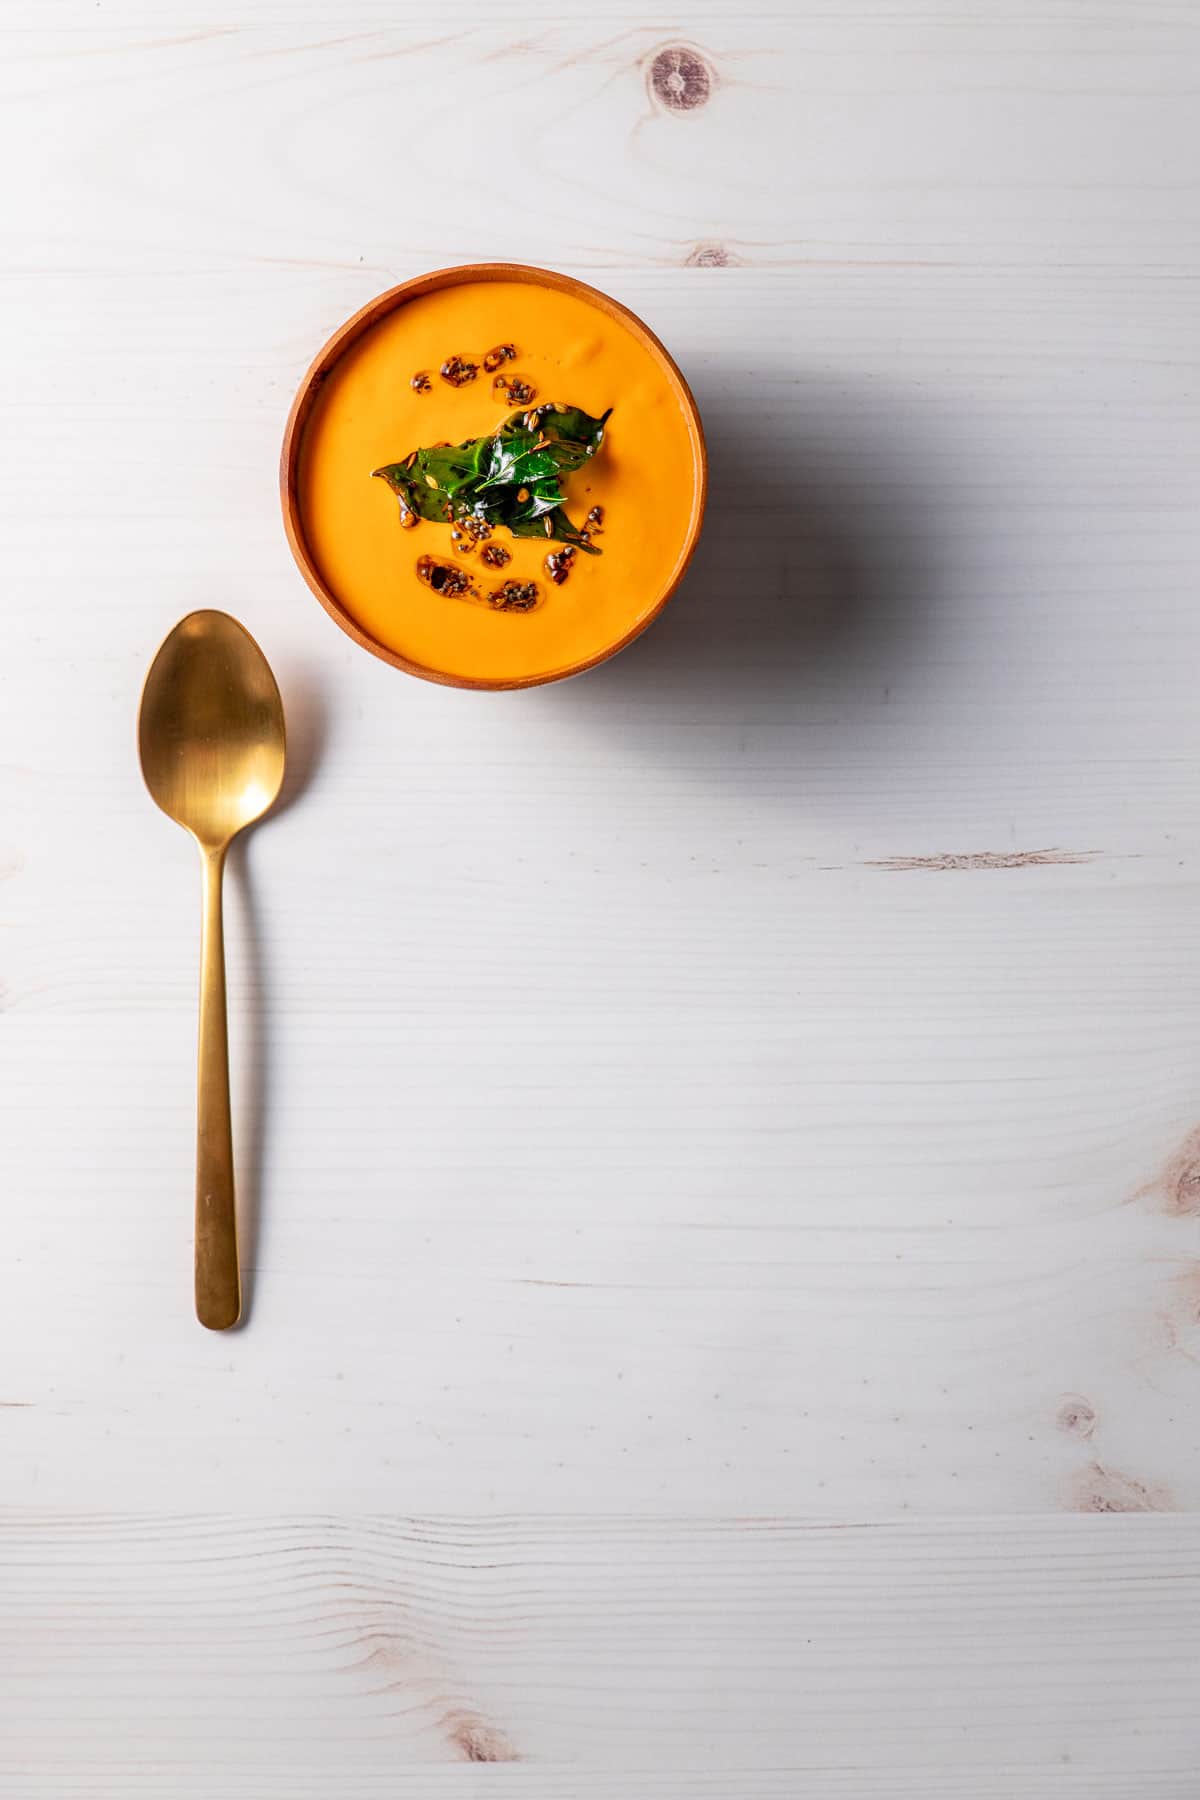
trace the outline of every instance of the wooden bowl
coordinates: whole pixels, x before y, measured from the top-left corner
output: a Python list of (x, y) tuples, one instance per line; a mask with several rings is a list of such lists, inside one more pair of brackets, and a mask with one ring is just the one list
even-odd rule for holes
[[(569, 677), (608, 659), (634, 640), (657, 618), (681, 581), (698, 540), (706, 502), (708, 470), (703, 428), (695, 400), (680, 370), (662, 343), (634, 313), (607, 295), (571, 277), (527, 265), (504, 263), (486, 263), (458, 266), (422, 275), (388, 290), (356, 312), (325, 343), (305, 375), (289, 412), (281, 452), (280, 485), (285, 530), (291, 551), (306, 582), (331, 617), (356, 643), (390, 664), (429, 681), (459, 687), (492, 690), (529, 687)], [(647, 349), (682, 402), (693, 451), (693, 477), (690, 514), (680, 554), (652, 606), (641, 614), (634, 626), (597, 653), (553, 671), (518, 677), (467, 677), (415, 662), (366, 632), (329, 587), (307, 543), (298, 490), (298, 464), (303, 433), (319, 389), (344, 352), (381, 319), (414, 298), (445, 287), (483, 280), (499, 280), (548, 286), (580, 298), (620, 322)]]

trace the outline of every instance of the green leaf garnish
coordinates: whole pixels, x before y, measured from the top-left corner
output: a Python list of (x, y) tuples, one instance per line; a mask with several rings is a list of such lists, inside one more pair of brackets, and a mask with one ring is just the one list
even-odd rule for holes
[(512, 414), (494, 434), (461, 443), (418, 449), (399, 462), (372, 471), (397, 493), (405, 523), (421, 520), (449, 523), (473, 517), (507, 528), (513, 536), (541, 538), (571, 544), (591, 554), (601, 554), (563, 509), (562, 478), (582, 467), (600, 449), (611, 408), (598, 418), (578, 409), (551, 402)]

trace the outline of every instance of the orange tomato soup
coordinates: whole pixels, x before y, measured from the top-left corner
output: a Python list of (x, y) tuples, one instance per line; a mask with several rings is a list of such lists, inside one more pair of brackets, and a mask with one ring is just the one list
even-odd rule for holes
[[(599, 659), (629, 637), (654, 613), (691, 549), (702, 482), (702, 447), (686, 391), (669, 364), (637, 328), (578, 293), (519, 279), (472, 279), (413, 296), (371, 326), (341, 354), (317, 392), (300, 441), (297, 476), (300, 528), (323, 582), (361, 631), (421, 671), (468, 683), (516, 683), (546, 679)], [(556, 401), (598, 415), (613, 408), (599, 453), (562, 483), (564, 510), (579, 528), (594, 505), (604, 508), (598, 557), (578, 552), (561, 587), (548, 579), (544, 559), (559, 543), (515, 538), (498, 525), (493, 536), (513, 557), (497, 578), (538, 582), (540, 603), (528, 613), (497, 612), (478, 600), (438, 595), (418, 578), (415, 565), (422, 554), (458, 563), (478, 578), (491, 573), (453, 547), (448, 524), (427, 521), (403, 530), (396, 494), (371, 472), (422, 446), (489, 435), (515, 410), (481, 366), (476, 379), (456, 389), (439, 377), (440, 366), (453, 354), (480, 362), (491, 346), (512, 343), (518, 354), (501, 372), (526, 378), (536, 390), (536, 402)], [(411, 377), (424, 369), (433, 375), (429, 393), (413, 392)]]

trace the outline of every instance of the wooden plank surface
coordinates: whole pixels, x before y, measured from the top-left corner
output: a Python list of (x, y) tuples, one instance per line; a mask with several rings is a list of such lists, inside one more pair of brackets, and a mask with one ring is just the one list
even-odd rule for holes
[[(1195, 74), (1200, 24), (1193, 6), (882, 1), (741, 10), (699, 0), (668, 17), (622, 5), (418, 8), (415, 3), (10, 0), (0, 21), (0, 146), (4, 159), (0, 724), (0, 1404), (0, 1696), (17, 1714), (0, 1750), (20, 1795), (159, 1793), (580, 1796), (1183, 1796), (1196, 1792), (1195, 1510), (1200, 1506), (1200, 717)], [(564, 267), (609, 288), (661, 333), (697, 390), (713, 453), (711, 522), (692, 576), (653, 633), (613, 665), (560, 688), (497, 697), (435, 690), (371, 662), (332, 630), (290, 564), (277, 513), (274, 464), (290, 393), (316, 345), (373, 292), (422, 268), (492, 254)], [(159, 637), (196, 604), (243, 617), (277, 667), (290, 725), (289, 801), (235, 867), (229, 915), (235, 1104), (252, 1311), (235, 1337), (199, 1334), (189, 1302), (197, 869), (141, 790), (132, 748), (138, 684)], [(460, 1713), (516, 1746), (521, 1766), (480, 1771), (444, 1723)], [(339, 1581), (363, 1595), (357, 1626), (335, 1610)]]
[[(252, 1522), (211, 1516), (62, 1517), (42, 1511), (8, 1520), (1, 1565), (14, 1629), (0, 1660), (16, 1716), (0, 1751), (0, 1772), (39, 1768), (37, 1793), (414, 1794), (748, 1794), (762, 1800), (790, 1793), (1193, 1794), (1200, 1523), (1194, 1519), (1055, 1520), (800, 1527), (780, 1521), (418, 1520), (293, 1515)], [(498, 1765), (486, 1788), (469, 1771), (482, 1762)], [(1157, 1649), (1145, 1637), (1148, 1610), (1157, 1620)]]

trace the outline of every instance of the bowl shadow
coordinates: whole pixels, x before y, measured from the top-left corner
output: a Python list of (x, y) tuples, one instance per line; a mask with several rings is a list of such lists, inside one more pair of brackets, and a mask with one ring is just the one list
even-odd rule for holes
[[(774, 730), (794, 729), (796, 753), (819, 732), (825, 754), (852, 740), (860, 756), (866, 739), (883, 745), (879, 717), (892, 689), (929, 654), (933, 603), (947, 580), (935, 539), (944, 503), (897, 424), (906, 409), (871, 385), (796, 373), (784, 380), (770, 407), (751, 413), (739, 397), (762, 388), (747, 370), (727, 365), (694, 384), (707, 432), (710, 472), (708, 511), (701, 539), (685, 580), (654, 625), (619, 656), (567, 684), (540, 690), (550, 706), (566, 706), (619, 735), (622, 745), (652, 757), (660, 748), (678, 766), (678, 733), (707, 739), (706, 754), (684, 760), (700, 776), (724, 745), (723, 779), (738, 779), (738, 748), (747, 717), (769, 708)], [(755, 781), (752, 763), (741, 778)]]

